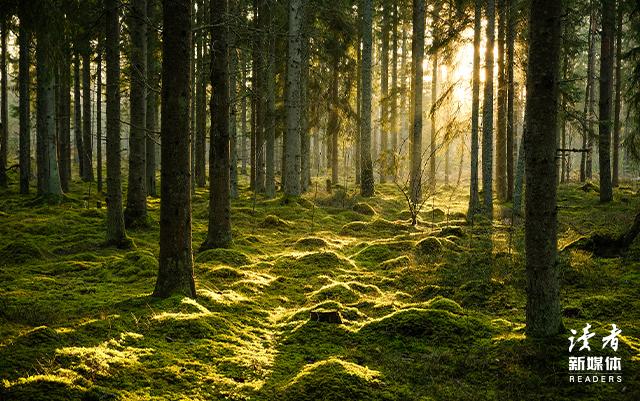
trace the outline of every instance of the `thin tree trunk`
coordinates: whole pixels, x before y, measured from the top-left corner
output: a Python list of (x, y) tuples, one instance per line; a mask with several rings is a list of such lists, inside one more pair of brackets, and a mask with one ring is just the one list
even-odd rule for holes
[(498, 20), (498, 36), (497, 40), (498, 44), (498, 58), (497, 62), (498, 74), (497, 115), (495, 163), (495, 176), (496, 180), (495, 187), (496, 194), (499, 201), (504, 201), (506, 198), (506, 159), (507, 155), (506, 136), (506, 104), (507, 90), (505, 68), (505, 46), (506, 24), (507, 24), (505, 0), (498, 0), (497, 14)]
[(310, 164), (310, 146), (309, 123), (308, 80), (309, 76), (309, 41), (308, 34), (304, 27), (307, 26), (310, 20), (309, 15), (310, 7), (306, 2), (302, 2), (301, 44), (301, 60), (300, 83), (300, 155), (300, 188), (301, 192), (307, 191), (311, 183)]
[(210, 185), (213, 190), (209, 191), (209, 220), (207, 237), (200, 249), (218, 248), (230, 246), (232, 241), (230, 203), (229, 117), (229, 80), (228, 65), (229, 59), (227, 14), (228, 8), (228, 0), (211, 0), (211, 8), (211, 78), (213, 94), (210, 101), (211, 121), (211, 129), (209, 163)]
[(524, 185), (525, 173), (525, 154), (524, 141), (521, 137), (517, 158), (517, 162), (514, 183), (513, 208), (513, 216), (521, 216), (522, 202), (522, 197)]
[(82, 139), (83, 145), (83, 181), (93, 181), (92, 154), (91, 121), (91, 80), (90, 49), (85, 49), (82, 55), (82, 62), (83, 68), (82, 72), (83, 108)]
[(287, 161), (284, 167), (285, 173), (285, 194), (296, 196), (301, 194), (301, 179), (300, 168), (301, 146), (301, 77), (302, 49), (301, 37), (302, 21), (302, 0), (290, 0), (289, 5), (289, 22), (287, 78), (286, 88), (287, 132), (285, 146), (285, 153)]
[(255, 158), (256, 162), (255, 191), (259, 193), (265, 193), (266, 189), (265, 164), (265, 123), (266, 101), (263, 95), (265, 92), (265, 71), (266, 63), (263, 57), (264, 45), (265, 36), (263, 32), (267, 30), (266, 7), (265, 0), (257, 0), (257, 17), (256, 22), (257, 26), (256, 33), (256, 46), (254, 55), (256, 64), (256, 83), (255, 88), (258, 90), (255, 92), (256, 100), (256, 130), (255, 139), (256, 145)]
[[(31, 171), (30, 108), (30, 95), (29, 88), (31, 80), (29, 72), (30, 64), (29, 44), (31, 35), (24, 25), (26, 11), (26, 2), (20, 2), (20, 18), (21, 20), (19, 32), (19, 125), (19, 152), (20, 174), (20, 194), (29, 194), (29, 187)], [(67, 67), (67, 75), (69, 70)]]
[(167, 297), (173, 294), (179, 294), (195, 298), (196, 292), (193, 271), (191, 213), (191, 180), (189, 122), (190, 89), (191, 32), (191, 6), (189, 0), (174, 1), (163, 0), (163, 36), (161, 138), (164, 146), (161, 147), (161, 190), (162, 198), (160, 214), (160, 245), (159, 272), (153, 296)]
[[(207, 111), (206, 104), (206, 90), (208, 82), (208, 72), (206, 68), (205, 58), (207, 51), (206, 41), (207, 37), (206, 30), (201, 30), (195, 34), (196, 36), (196, 56), (197, 54), (195, 85), (195, 113), (196, 119), (195, 124), (196, 128), (195, 135), (195, 182), (198, 187), (204, 187), (206, 184), (206, 115)], [(197, 18), (198, 24), (202, 26), (206, 25), (205, 9), (205, 1), (201, 0), (198, 5)]]
[(97, 77), (96, 88), (96, 157), (97, 192), (102, 193), (103, 191), (103, 162), (102, 143), (103, 139), (102, 126), (102, 93), (103, 89), (102, 76), (102, 55), (103, 53), (102, 34), (100, 34), (97, 47), (97, 69), (96, 73)]
[(585, 171), (586, 179), (592, 179), (593, 161), (592, 157), (594, 144), (593, 141), (595, 136), (593, 127), (596, 116), (595, 115), (595, 67), (596, 59), (595, 55), (596, 49), (596, 38), (598, 34), (597, 29), (597, 19), (595, 15), (595, 11), (592, 11), (592, 17), (593, 21), (591, 24), (590, 47), (588, 57), (588, 92), (588, 128), (587, 147), (591, 150), (586, 154)]
[[(437, 105), (436, 105), (438, 97), (438, 68), (439, 64), (437, 48), (433, 48), (432, 61), (431, 99), (430, 122), (430, 133), (429, 156), (429, 193), (434, 195), (436, 187), (436, 157), (438, 148), (437, 143)], [(437, 41), (439, 33), (437, 27), (437, 20), (439, 19), (440, 5), (436, 4), (434, 7), (432, 25), (433, 23), (432, 34)]]
[(512, 0), (506, 0), (506, 58), (506, 66), (507, 102), (506, 109), (507, 109), (506, 136), (506, 201), (511, 201), (513, 198), (514, 174), (514, 92), (515, 88), (514, 75), (514, 56), (515, 36), (514, 32), (515, 16), (515, 7)]
[(7, 94), (8, 88), (7, 57), (8, 20), (6, 15), (1, 15), (0, 28), (0, 76), (0, 128), (0, 187), (6, 188), (8, 185), (7, 174), (8, 140), (8, 128), (9, 124), (8, 117), (8, 98)]
[(334, 55), (332, 70), (332, 79), (330, 89), (331, 108), (330, 111), (328, 131), (331, 136), (330, 140), (331, 148), (330, 156), (332, 177), (332, 184), (338, 184), (339, 175), (338, 150), (338, 142), (340, 127), (340, 122), (338, 110), (339, 104), (339, 99), (338, 95), (339, 89), (339, 69), (340, 61), (338, 56)]
[(480, 48), (482, 8), (482, 0), (475, 0), (474, 27), (474, 38), (473, 43), (474, 47), (473, 66), (472, 89), (471, 137), (470, 172), (470, 192), (468, 212), (468, 219), (472, 222), (476, 213), (480, 212), (478, 172), (479, 146), (479, 102), (480, 80)]
[(247, 108), (247, 65), (245, 51), (241, 50), (241, 84), (240, 88), (241, 92), (240, 94), (241, 98), (241, 131), (242, 135), (241, 142), (241, 174), (246, 175), (247, 173), (247, 134), (251, 134), (247, 132), (247, 115), (248, 117)]
[[(269, 199), (275, 196), (275, 121), (275, 65), (276, 61), (275, 48), (275, 36), (272, 31), (275, 19), (270, 4), (265, 9), (265, 25), (269, 31), (265, 36), (266, 45), (264, 49), (267, 53), (264, 75), (265, 81), (264, 83), (266, 96), (265, 125), (266, 152), (265, 157), (266, 161), (265, 184), (265, 194)], [(299, 130), (296, 133), (299, 139)], [(299, 149), (298, 151), (298, 164), (299, 162)], [(299, 186), (299, 175), (297, 181)]]
[[(363, 0), (362, 4), (363, 8), (361, 12), (362, 26), (362, 40), (361, 89), (362, 93), (361, 106), (360, 138), (361, 194), (364, 197), (370, 197), (374, 195), (374, 185), (373, 170), (371, 156), (371, 106), (372, 84), (372, 28), (373, 0)], [(318, 142), (318, 136), (316, 132), (315, 141), (316, 146)], [(318, 151), (314, 152), (318, 157)]]
[(413, 22), (412, 53), (412, 95), (411, 110), (412, 118), (411, 149), (411, 170), (410, 183), (411, 201), (415, 204), (419, 203), (422, 197), (422, 110), (423, 72), (425, 21), (425, 5), (423, 0), (413, 0)]
[(131, 9), (129, 17), (130, 43), (131, 52), (130, 97), (129, 166), (127, 196), (127, 202), (124, 216), (126, 226), (131, 227), (147, 224), (146, 181), (146, 91), (147, 74), (146, 72), (147, 52), (146, 21), (147, 0), (132, 0)]
[(610, 157), (611, 147), (611, 114), (612, 98), (613, 64), (616, 17), (615, 0), (601, 0), (602, 8), (602, 25), (600, 65), (599, 94), (599, 166), (600, 188), (600, 202), (609, 202), (613, 200), (611, 170), (611, 161)]
[(390, 18), (389, 3), (383, 5), (382, 16), (381, 38), (380, 69), (380, 132), (380, 183), (386, 183), (387, 169), (389, 126), (389, 48)]
[(393, 180), (397, 180), (399, 159), (398, 140), (398, 55), (398, 32), (399, 18), (398, 14), (399, 10), (397, 0), (394, 0), (393, 5), (392, 46), (391, 91), (389, 99), (390, 106), (390, 131), (391, 139), (390, 160), (392, 167), (391, 171)]
[(493, 144), (493, 77), (494, 57), (493, 53), (494, 45), (495, 17), (495, 0), (487, 0), (486, 13), (486, 18), (487, 22), (486, 31), (487, 42), (485, 56), (485, 80), (483, 106), (483, 125), (482, 148), (482, 168), (483, 196), (484, 200), (483, 211), (488, 218), (492, 219), (493, 213)]
[(79, 174), (82, 179), (85, 176), (84, 169), (84, 148), (82, 130), (82, 124), (81, 87), (80, 60), (79, 53), (75, 50), (74, 57), (74, 132), (76, 147), (76, 155), (75, 160), (79, 167)]
[(622, 1), (618, 1), (616, 26), (615, 65), (615, 102), (613, 131), (612, 174), (612, 183), (613, 187), (619, 186), (619, 161), (620, 139), (620, 125), (621, 103), (622, 86), (623, 86), (621, 67), (622, 61), (622, 37), (623, 33), (622, 29), (623, 9)]
[(120, 75), (120, 28), (119, 23), (118, 0), (105, 0), (106, 36), (105, 44), (106, 48), (106, 150), (107, 195), (106, 200), (107, 205), (106, 236), (107, 243), (121, 247), (130, 245), (130, 240), (126, 237), (122, 204), (120, 126), (120, 89), (119, 85)]
[(526, 330), (528, 335), (534, 337), (545, 337), (557, 335), (563, 328), (559, 295), (559, 281), (557, 265), (557, 220), (556, 197), (557, 188), (556, 167), (556, 125), (558, 93), (558, 73), (560, 61), (560, 30), (562, 3), (555, 0), (533, 0), (530, 8), (529, 37), (529, 54), (527, 78), (526, 129), (524, 138), (526, 151), (525, 158), (527, 177), (527, 190), (525, 194), (525, 241), (527, 284)]
[(159, 19), (157, 0), (147, 0), (147, 19), (152, 24), (147, 27), (147, 74), (148, 80), (146, 104), (146, 136), (145, 140), (146, 154), (146, 188), (148, 196), (157, 196), (156, 172), (156, 143), (158, 136), (156, 132), (158, 128), (158, 91), (161, 72), (157, 52), (159, 47), (158, 33), (155, 27)]
[[(229, 125), (230, 147), (230, 197), (234, 199), (238, 198), (237, 149), (237, 114), (238, 92), (238, 50), (236, 49), (238, 42), (238, 37), (235, 32), (229, 31), (229, 74), (230, 96), (230, 120)], [(229, 7), (232, 17), (240, 16), (237, 12), (237, 1), (233, 1)]]

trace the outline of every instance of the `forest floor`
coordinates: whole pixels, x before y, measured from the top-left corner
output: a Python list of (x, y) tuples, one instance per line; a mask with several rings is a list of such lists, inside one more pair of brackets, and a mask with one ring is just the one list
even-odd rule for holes
[[(623, 383), (569, 383), (568, 358), (568, 354), (568, 332), (544, 342), (529, 341), (524, 334), (526, 304), (522, 224), (510, 221), (509, 205), (498, 205), (493, 227), (479, 221), (473, 227), (464, 222), (467, 199), (466, 191), (443, 187), (421, 215), (417, 228), (411, 227), (402, 195), (392, 184), (377, 186), (376, 198), (360, 199), (351, 192), (310, 193), (299, 199), (253, 199), (243, 180), (240, 198), (232, 203), (234, 248), (195, 253), (195, 272), (198, 298), (151, 299), (157, 270), (159, 199), (149, 199), (150, 228), (129, 231), (136, 248), (125, 250), (103, 247), (105, 209), (95, 209), (97, 195), (86, 201), (87, 184), (75, 183), (68, 200), (54, 207), (17, 194), (16, 185), (0, 195), (0, 400), (511, 400), (640, 399), (640, 240), (624, 258), (600, 259), (580, 251), (560, 252), (561, 290), (565, 327), (579, 331), (589, 322), (597, 336), (591, 340), (593, 355), (622, 357)], [(632, 187), (618, 188), (612, 205), (599, 205), (597, 191), (583, 191), (576, 185), (563, 185), (559, 192), (559, 247), (592, 232), (625, 230), (640, 207), (640, 198)], [(193, 207), (194, 251), (203, 240), (207, 229), (207, 191), (196, 190)], [(613, 322), (622, 330), (618, 352), (600, 349), (601, 337), (608, 334)], [(330, 312), (340, 311), (341, 324), (311, 320), (312, 316), (337, 320)]]

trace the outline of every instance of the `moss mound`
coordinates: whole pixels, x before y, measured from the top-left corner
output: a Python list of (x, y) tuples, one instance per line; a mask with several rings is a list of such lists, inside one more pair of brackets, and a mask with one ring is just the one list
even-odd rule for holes
[(391, 259), (386, 260), (379, 265), (379, 268), (383, 270), (390, 270), (409, 266), (411, 262), (410, 257), (403, 255), (398, 257)]
[(460, 300), (462, 305), (466, 307), (471, 306), (484, 306), (503, 286), (502, 284), (494, 280), (472, 280), (460, 286), (456, 292), (456, 298)]
[(265, 228), (287, 228), (291, 225), (286, 221), (282, 219), (281, 220), (278, 216), (272, 215), (267, 215), (260, 224), (260, 227)]
[(448, 298), (440, 296), (436, 296), (436, 297), (426, 302), (426, 306), (432, 309), (444, 310), (452, 313), (459, 314), (463, 314), (464, 312), (463, 308), (456, 302)]
[(309, 298), (317, 301), (332, 300), (344, 303), (354, 303), (360, 298), (360, 294), (356, 290), (352, 289), (350, 285), (346, 283), (333, 283), (323, 287), (316, 291), (310, 294)]
[(305, 401), (303, 400), (346, 401), (358, 400), (367, 401), (391, 399), (389, 395), (384, 393), (383, 384), (380, 379), (381, 375), (379, 372), (360, 365), (335, 358), (325, 360), (306, 365), (282, 390), (283, 400)]
[(214, 268), (205, 268), (205, 275), (212, 278), (229, 279), (238, 279), (244, 277), (244, 273), (234, 268), (227, 266), (222, 266)]
[(30, 241), (24, 240), (15, 240), (8, 243), (1, 248), (0, 249), (0, 265), (22, 264), (31, 261), (45, 259), (45, 254), (37, 245)]
[(250, 260), (244, 253), (232, 249), (217, 248), (213, 249), (210, 249), (200, 253), (196, 256), (195, 261), (199, 263), (203, 263), (214, 262), (231, 266), (237, 267), (250, 264)]
[(311, 265), (316, 266), (320, 268), (325, 268), (338, 267), (340, 266), (345, 267), (349, 265), (347, 261), (336, 254), (336, 253), (328, 251), (321, 251), (308, 254), (298, 258), (298, 262), (302, 264), (307, 266)]
[(296, 248), (303, 249), (314, 249), (328, 247), (328, 242), (322, 238), (316, 237), (305, 237), (297, 240), (295, 244)]
[(397, 241), (393, 242), (376, 243), (367, 246), (354, 256), (354, 260), (364, 264), (378, 264), (387, 260), (397, 257), (401, 252), (409, 250), (413, 247), (414, 243), (410, 241)]
[(376, 214), (375, 209), (374, 211), (373, 207), (366, 203), (362, 202), (357, 202), (352, 208), (352, 210), (357, 213), (368, 216), (372, 216)]
[(439, 237), (449, 237), (451, 236), (461, 238), (465, 236), (464, 230), (459, 226), (445, 226), (447, 227), (443, 227), (437, 235)]
[(416, 245), (416, 250), (418, 254), (425, 255), (433, 255), (441, 253), (443, 249), (443, 246), (441, 242), (437, 237), (429, 236), (419, 241)]
[(148, 251), (137, 250), (126, 253), (124, 257), (112, 262), (107, 263), (107, 268), (111, 269), (115, 276), (128, 278), (145, 277), (152, 277), (156, 275), (158, 270), (158, 262), (152, 253)]

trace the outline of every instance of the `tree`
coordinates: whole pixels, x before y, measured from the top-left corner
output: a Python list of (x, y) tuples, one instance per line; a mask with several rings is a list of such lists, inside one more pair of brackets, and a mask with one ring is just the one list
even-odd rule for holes
[(127, 198), (127, 204), (124, 214), (126, 227), (131, 227), (147, 224), (146, 181), (146, 71), (147, 48), (146, 27), (146, 0), (132, 0), (129, 17), (131, 74), (130, 72), (130, 120), (129, 143), (129, 163)]
[[(205, 58), (207, 51), (206, 41), (207, 37), (207, 29), (199, 29), (196, 33), (196, 53), (197, 57), (196, 64), (195, 91), (195, 114), (196, 118), (195, 125), (196, 129), (195, 136), (195, 167), (194, 172), (196, 185), (203, 188), (206, 184), (206, 117), (206, 90), (208, 83), (208, 72), (206, 68)], [(197, 22), (202, 28), (207, 23), (205, 1), (201, 0), (197, 2)]]
[(613, 59), (614, 51), (613, 47), (615, 36), (616, 11), (615, 0), (601, 0), (602, 10), (602, 24), (599, 90), (599, 152), (600, 202), (609, 202), (613, 199), (612, 186), (610, 153), (611, 149), (611, 118), (613, 67)]
[(229, 57), (227, 16), (228, 0), (211, 0), (211, 50), (212, 54), (211, 79), (213, 92), (210, 103), (211, 119), (212, 120), (210, 139), (209, 168), (211, 190), (209, 192), (209, 220), (207, 237), (200, 249), (218, 248), (230, 246), (232, 241), (230, 207), (230, 167), (229, 120), (230, 116), (229, 95), (229, 78), (228, 63)]
[[(429, 158), (429, 192), (434, 193), (436, 186), (436, 156), (438, 147), (437, 144), (437, 108), (436, 104), (438, 100), (438, 68), (439, 64), (438, 55), (438, 50), (434, 45), (432, 48), (432, 68), (431, 91), (430, 129)], [(439, 15), (441, 4), (437, 2), (434, 6), (433, 15), (433, 34), (434, 40), (438, 40), (437, 20), (439, 19)]]
[(487, 0), (486, 11), (486, 36), (487, 40), (485, 56), (485, 80), (483, 106), (483, 125), (482, 148), (482, 171), (483, 193), (483, 213), (491, 219), (493, 214), (493, 191), (492, 187), (493, 181), (493, 94), (493, 83), (494, 57), (493, 53), (494, 45), (495, 17), (495, 0)]
[(287, 112), (287, 132), (285, 146), (286, 158), (287, 162), (284, 167), (284, 173), (286, 177), (286, 184), (284, 190), (285, 194), (296, 196), (301, 193), (301, 168), (300, 164), (301, 150), (301, 129), (300, 125), (301, 119), (301, 72), (302, 54), (301, 33), (302, 11), (302, 0), (290, 0), (289, 5), (289, 28), (287, 78), (287, 98), (286, 102)]
[(91, 121), (91, 63), (90, 59), (91, 55), (91, 50), (89, 45), (87, 44), (85, 49), (83, 49), (82, 60), (82, 87), (83, 93), (82, 97), (83, 101), (83, 120), (82, 124), (83, 160), (84, 172), (83, 181), (93, 181), (92, 154)]
[(74, 49), (74, 135), (76, 147), (76, 160), (79, 166), (79, 174), (81, 178), (85, 176), (84, 167), (85, 158), (84, 155), (84, 147), (82, 131), (82, 122), (81, 77), (80, 58), (77, 49)]
[(495, 144), (496, 148), (495, 157), (495, 164), (496, 192), (498, 200), (503, 201), (506, 199), (506, 170), (507, 148), (506, 120), (507, 108), (506, 102), (507, 94), (507, 88), (505, 64), (505, 43), (507, 19), (506, 14), (506, 0), (498, 0), (498, 41), (498, 55), (497, 66), (498, 70), (497, 117), (496, 137)]
[(412, 82), (411, 86), (412, 90), (411, 107), (412, 120), (411, 143), (411, 157), (410, 186), (411, 200), (415, 205), (420, 202), (422, 195), (422, 104), (423, 78), (424, 41), (425, 27), (425, 5), (423, 0), (413, 0), (413, 26), (412, 49)]
[(102, 64), (103, 44), (102, 35), (101, 33), (98, 39), (97, 50), (96, 73), (97, 77), (96, 82), (96, 167), (97, 191), (102, 194), (103, 189), (103, 168), (102, 166), (103, 162), (102, 143), (103, 139), (102, 126), (102, 94), (103, 90), (102, 71)]
[(156, 88), (158, 88), (161, 74), (160, 69), (158, 53), (159, 45), (158, 33), (155, 27), (155, 23), (160, 19), (157, 10), (158, 5), (157, 0), (147, 0), (147, 18), (151, 23), (147, 29), (147, 77), (148, 81), (146, 103), (146, 141), (145, 145), (146, 149), (146, 188), (148, 196), (157, 196), (156, 183), (156, 150), (158, 110), (158, 93)]
[(29, 194), (29, 187), (31, 171), (31, 163), (30, 156), (31, 152), (30, 125), (30, 93), (29, 89), (30, 83), (30, 54), (29, 50), (30, 36), (30, 31), (26, 28), (27, 12), (26, 2), (21, 2), (19, 11), (20, 21), (18, 40), (19, 40), (19, 141), (20, 184), (20, 194)]
[[(191, 2), (187, 0), (163, 0), (163, 19), (161, 117), (161, 138), (163, 146), (161, 148), (161, 190), (162, 198), (160, 214), (160, 248), (159, 271), (153, 295), (160, 297), (167, 297), (173, 294), (180, 294), (195, 298), (196, 294), (193, 269), (191, 215), (190, 120), (189, 116), (190, 92), (190, 58), (192, 45), (191, 32)], [(225, 11), (218, 8), (219, 13)]]
[(380, 182), (383, 183), (386, 181), (387, 169), (389, 126), (389, 50), (390, 28), (390, 8), (388, 3), (383, 4), (381, 20), (381, 40), (380, 65), (380, 155)]
[(373, 169), (371, 157), (371, 103), (372, 81), (372, 19), (373, 9), (372, 0), (362, 0), (361, 6), (362, 32), (362, 47), (361, 82), (362, 99), (361, 100), (361, 114), (360, 133), (361, 195), (364, 197), (370, 197), (374, 195), (374, 184)]
[(526, 312), (527, 334), (533, 337), (543, 337), (557, 335), (563, 329), (559, 297), (559, 281), (557, 265), (556, 154), (556, 122), (558, 111), (558, 78), (560, 59), (560, 30), (562, 3), (555, 0), (533, 0), (530, 7), (529, 37), (529, 55), (527, 77), (527, 86), (525, 146), (525, 163), (527, 186), (525, 197), (525, 241), (527, 284), (527, 307)]
[(514, 102), (514, 94), (515, 90), (514, 73), (514, 56), (515, 36), (514, 31), (515, 7), (512, 3), (513, 0), (506, 0), (506, 44), (506, 66), (507, 101), (506, 108), (507, 108), (506, 125), (506, 201), (511, 201), (513, 197), (514, 183)]
[[(265, 149), (266, 168), (265, 171), (265, 193), (267, 197), (271, 198), (275, 196), (275, 143), (276, 137), (275, 95), (276, 80), (275, 71), (276, 65), (275, 42), (275, 34), (273, 30), (275, 20), (274, 15), (273, 4), (269, 4), (264, 8), (265, 14), (265, 24), (268, 28), (266, 33), (263, 34), (265, 42), (265, 46), (263, 50), (266, 54), (264, 74), (264, 94), (266, 107), (264, 117)], [(283, 180), (286, 186), (286, 174)], [(299, 128), (296, 134), (299, 138)], [(297, 163), (299, 163), (299, 149), (298, 152), (298, 159)], [(300, 67), (298, 66), (298, 72)]]
[(622, 79), (621, 64), (622, 66), (622, 37), (623, 33), (622, 28), (623, 12), (623, 4), (622, 0), (619, 0), (617, 10), (615, 56), (615, 102), (613, 131), (612, 174), (612, 186), (616, 188), (619, 184), (619, 161), (620, 139), (620, 123), (622, 86), (623, 86)]
[(106, 53), (106, 160), (107, 187), (106, 202), (107, 206), (106, 233), (106, 243), (124, 248), (130, 244), (125, 231), (122, 201), (121, 170), (120, 121), (120, 34), (118, 0), (105, 0), (106, 40), (105, 39)]
[(8, 98), (7, 94), (8, 86), (7, 57), (8, 15), (1, 14), (0, 17), (0, 121), (0, 187), (7, 187), (8, 184), (6, 170), (7, 172), (8, 140), (8, 128), (9, 124), (8, 119)]
[(472, 86), (472, 100), (471, 131), (470, 184), (470, 194), (468, 212), (468, 219), (472, 221), (474, 216), (480, 209), (479, 194), (478, 170), (479, 148), (478, 140), (479, 124), (479, 98), (480, 76), (480, 47), (481, 25), (482, 0), (475, 0), (474, 27), (474, 35), (473, 44), (474, 48)]

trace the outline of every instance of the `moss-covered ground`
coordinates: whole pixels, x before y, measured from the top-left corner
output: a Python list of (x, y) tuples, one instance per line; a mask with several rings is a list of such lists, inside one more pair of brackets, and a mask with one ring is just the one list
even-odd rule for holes
[[(18, 194), (15, 185), (0, 194), (0, 400), (557, 400), (640, 400), (640, 242), (623, 258), (599, 259), (578, 250), (559, 254), (565, 327), (580, 331), (587, 322), (598, 335), (592, 341), (593, 352), (612, 356), (614, 351), (600, 351), (600, 339), (614, 323), (623, 330), (617, 355), (622, 358), (623, 384), (577, 384), (568, 382), (568, 334), (537, 342), (524, 337), (525, 294), (522, 223), (511, 221), (508, 204), (498, 207), (492, 227), (480, 221), (472, 226), (465, 223), (466, 191), (443, 187), (421, 215), (418, 227), (410, 227), (404, 199), (392, 185), (377, 187), (376, 198), (362, 199), (352, 193), (310, 193), (299, 199), (254, 199), (242, 181), (241, 196), (232, 203), (234, 246), (227, 250), (213, 250), (194, 255), (198, 298), (151, 299), (157, 267), (159, 199), (149, 199), (150, 227), (129, 231), (136, 247), (125, 251), (103, 246), (105, 210), (95, 208), (99, 196), (86, 197), (87, 185), (77, 183), (61, 205), (48, 205)], [(599, 205), (597, 193), (568, 184), (559, 190), (559, 246), (596, 231), (623, 231), (640, 207), (640, 199), (632, 187), (618, 188), (612, 205)], [(194, 250), (204, 240), (207, 223), (207, 192), (196, 190), (193, 207)], [(341, 325), (310, 320), (310, 312), (340, 312)]]

